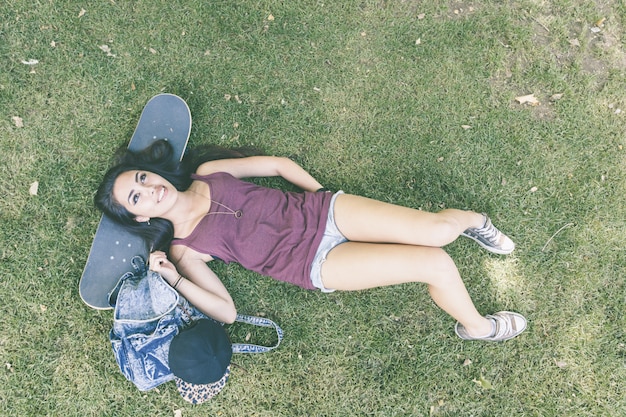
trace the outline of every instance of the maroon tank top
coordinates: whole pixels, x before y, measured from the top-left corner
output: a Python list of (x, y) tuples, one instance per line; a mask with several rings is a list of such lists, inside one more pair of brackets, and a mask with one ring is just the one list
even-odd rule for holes
[(219, 172), (204, 176), (193, 174), (192, 178), (206, 183), (210, 186), (211, 205), (209, 210), (189, 236), (181, 239), (175, 238), (171, 245), (184, 245), (198, 252), (210, 255), (227, 263), (236, 262), (248, 269), (278, 280), (289, 282), (307, 289), (314, 289), (310, 279), (311, 264), (324, 233), (332, 194), (308, 192), (301, 193), (287, 192), (259, 186), (238, 179), (229, 174)]

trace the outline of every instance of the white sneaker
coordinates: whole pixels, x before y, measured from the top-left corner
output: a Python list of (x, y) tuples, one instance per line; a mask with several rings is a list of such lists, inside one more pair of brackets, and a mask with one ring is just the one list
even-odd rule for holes
[(479, 228), (469, 228), (460, 234), (474, 240), (481, 246), (492, 253), (501, 254), (510, 254), (515, 248), (514, 242), (495, 227), (487, 215), (483, 213), (485, 218), (485, 222), (483, 226)]
[(511, 339), (522, 333), (527, 328), (527, 320), (521, 315), (517, 313), (505, 311), (501, 311), (492, 315), (486, 315), (485, 317), (493, 322), (493, 331), (489, 336), (476, 337), (469, 335), (464, 326), (457, 322), (455, 328), (455, 332), (461, 339), (466, 340), (500, 341)]

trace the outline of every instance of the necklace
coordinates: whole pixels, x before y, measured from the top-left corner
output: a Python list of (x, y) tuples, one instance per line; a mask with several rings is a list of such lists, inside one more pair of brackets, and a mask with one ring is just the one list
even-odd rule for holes
[(206, 215), (212, 215), (221, 214), (232, 215), (237, 219), (241, 218), (243, 214), (241, 210), (234, 210), (227, 206), (215, 200), (210, 200), (211, 202), (216, 204), (225, 209), (229, 211), (225, 211), (207, 212)]
[[(211, 206), (210, 206), (208, 211), (200, 217), (203, 218), (210, 215), (216, 215), (220, 214), (231, 215), (236, 219), (240, 219), (243, 215), (242, 210), (238, 209), (239, 210), (234, 210), (228, 206), (215, 200), (209, 198), (199, 193), (194, 191), (189, 191), (192, 193), (210, 202)], [(214, 203), (221, 207), (227, 211), (220, 211), (210, 212), (211, 208), (213, 203)], [(179, 226), (189, 222), (195, 220), (195, 218), (191, 218), (180, 222), (174, 223), (174, 224)]]
[[(207, 197), (202, 194), (195, 191), (190, 191), (194, 194), (210, 202), (211, 206), (209, 207), (209, 211), (203, 216), (223, 214), (229, 215), (233, 215), (237, 219), (241, 218), (243, 214), (242, 210), (235, 210), (222, 203)], [(219, 206), (223, 209), (228, 211), (217, 211), (211, 212), (211, 207), (213, 203), (217, 204)]]

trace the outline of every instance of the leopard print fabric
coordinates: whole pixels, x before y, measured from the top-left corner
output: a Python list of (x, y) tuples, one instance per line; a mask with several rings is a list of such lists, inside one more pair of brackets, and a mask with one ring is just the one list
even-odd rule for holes
[(224, 387), (230, 375), (230, 364), (226, 369), (224, 376), (217, 382), (206, 384), (194, 384), (186, 382), (176, 376), (175, 380), (178, 391), (184, 400), (193, 404), (200, 404), (212, 398), (220, 392)]

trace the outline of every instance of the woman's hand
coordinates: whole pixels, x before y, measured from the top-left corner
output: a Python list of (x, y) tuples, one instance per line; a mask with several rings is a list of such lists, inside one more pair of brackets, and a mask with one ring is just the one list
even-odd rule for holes
[(165, 253), (161, 251), (155, 251), (150, 254), (149, 262), (149, 266), (150, 270), (158, 273), (171, 285), (178, 279), (179, 274), (174, 264), (169, 261)]

